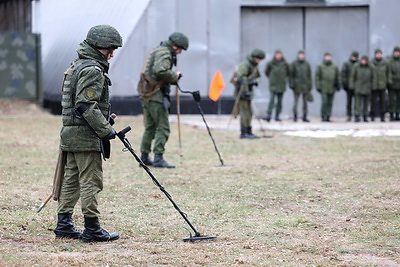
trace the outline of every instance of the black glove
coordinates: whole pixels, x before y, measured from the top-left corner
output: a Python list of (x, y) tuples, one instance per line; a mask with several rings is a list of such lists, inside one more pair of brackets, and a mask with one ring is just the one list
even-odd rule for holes
[(258, 84), (257, 80), (253, 79), (248, 81), (248, 85), (253, 86), (257, 86), (258, 88)]
[(388, 83), (387, 84), (387, 89), (390, 90), (392, 89), (392, 84)]
[(102, 139), (105, 140), (115, 139), (115, 137), (117, 134), (117, 132), (112, 128), (109, 134)]
[(200, 102), (201, 98), (200, 93), (199, 91), (195, 91), (191, 93), (193, 94), (192, 95), (193, 97), (196, 102)]
[(251, 92), (245, 91), (247, 92), (242, 92), (241, 97), (240, 95), (240, 99), (245, 100), (251, 100), (252, 94)]
[(346, 92), (350, 89), (349, 88), (348, 84), (343, 84), (343, 88)]
[(340, 87), (336, 87), (336, 91), (340, 91)]
[(322, 90), (318, 88), (316, 89), (320, 94), (322, 91)]

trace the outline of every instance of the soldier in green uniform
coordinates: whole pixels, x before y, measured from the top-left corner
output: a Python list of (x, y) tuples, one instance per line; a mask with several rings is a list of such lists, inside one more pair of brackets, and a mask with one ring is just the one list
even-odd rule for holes
[(377, 110), (381, 111), (380, 112), (380, 118), (381, 122), (385, 122), (385, 111), (386, 113), (385, 101), (386, 89), (388, 84), (392, 84), (392, 76), (389, 65), (386, 60), (383, 59), (382, 54), (382, 50), (378, 48), (375, 51), (374, 59), (371, 62), (373, 66), (375, 66), (376, 70), (377, 86), (376, 88), (372, 88), (371, 97), (371, 108), (370, 106), (371, 114), (371, 120), (374, 121), (377, 114)]
[(335, 92), (340, 90), (339, 84), (340, 84), (339, 74), (339, 70), (337, 66), (332, 62), (332, 57), (330, 53), (325, 53), (323, 62), (318, 66), (315, 75), (315, 85), (319, 93), (321, 93), (322, 102), (321, 107), (321, 117), (323, 122), (330, 122), (330, 116), (331, 116), (334, 97)]
[[(142, 137), (141, 148), (141, 159), (147, 165), (165, 168), (174, 168), (175, 166), (169, 163), (164, 159), (163, 155), (165, 151), (165, 146), (170, 134), (170, 127), (168, 118), (170, 103), (170, 84), (176, 84), (179, 80), (181, 76), (181, 72), (176, 72), (171, 69), (176, 65), (177, 61), (176, 56), (184, 50), (188, 50), (189, 42), (188, 37), (182, 33), (175, 32), (170, 35), (168, 40), (161, 42), (160, 46), (152, 50), (145, 61), (138, 86), (138, 90), (143, 109), (145, 124), (145, 130)], [(149, 154), (151, 151), (151, 144), (154, 139), (154, 162), (150, 159)]]
[(240, 63), (237, 70), (235, 75), (236, 77), (235, 96), (239, 98), (239, 107), (240, 121), (241, 131), (240, 138), (254, 139), (259, 137), (252, 133), (252, 128), (251, 124), (252, 114), (251, 102), (253, 87), (258, 85), (257, 78), (261, 77), (257, 66), (265, 57), (265, 52), (260, 49), (254, 49), (250, 55), (247, 55), (246, 60)]
[(274, 56), (272, 60), (267, 63), (265, 70), (265, 75), (269, 78), (269, 82), (270, 98), (266, 116), (267, 117), (263, 118), (269, 122), (271, 118), (272, 113), (275, 106), (275, 98), (277, 98), (276, 108), (275, 113), (275, 121), (281, 121), (280, 116), (279, 118), (282, 108), (282, 103), (283, 95), (286, 89), (286, 82), (289, 76), (289, 65), (285, 59), (283, 55), (281, 50), (276, 50)]
[(360, 122), (360, 116), (364, 116), (363, 117), (364, 122), (368, 122), (368, 111), (369, 99), (371, 92), (373, 88), (377, 88), (376, 81), (376, 72), (375, 67), (369, 64), (369, 60), (367, 55), (363, 55), (360, 62), (355, 65), (352, 72), (349, 87), (354, 88), (355, 94), (355, 122)]
[(347, 101), (346, 107), (347, 121), (351, 121), (353, 108), (354, 90), (354, 89), (349, 88), (350, 79), (351, 73), (353, 69), (354, 66), (358, 61), (359, 54), (358, 51), (353, 51), (348, 61), (344, 62), (342, 68), (341, 72), (342, 86), (345, 91), (346, 91)]
[(392, 79), (392, 83), (389, 82), (387, 85), (389, 96), (389, 103), (390, 121), (400, 120), (400, 115), (399, 117), (400, 109), (400, 46), (394, 47), (392, 56), (388, 58), (389, 67), (391, 71)]
[(311, 68), (309, 63), (305, 59), (305, 54), (303, 50), (299, 50), (296, 61), (293, 61), (290, 67), (290, 71), (289, 86), (294, 91), (294, 95), (293, 119), (296, 123), (297, 119), (297, 113), (298, 101), (301, 95), (303, 104), (303, 122), (310, 122), (307, 118), (308, 109), (307, 104), (307, 97), (310, 92), (312, 88)]
[[(58, 221), (55, 230), (56, 237), (77, 239), (82, 238), (83, 242), (113, 241), (119, 238), (119, 233), (109, 233), (100, 227), (98, 218), (99, 214), (98, 205), (98, 194), (103, 188), (103, 178), (101, 152), (106, 157), (102, 144), (115, 137), (116, 132), (109, 123), (109, 113), (110, 109), (109, 98), (109, 88), (111, 82), (107, 75), (109, 68), (108, 60), (112, 59), (114, 50), (122, 46), (122, 38), (116, 29), (108, 25), (98, 25), (90, 29), (85, 40), (77, 48), (78, 58), (71, 65), (64, 74), (62, 105), (62, 118), (63, 126), (60, 133), (61, 139), (60, 149), (66, 154), (65, 170), (58, 205)], [(80, 197), (85, 228), (82, 234), (73, 227), (72, 214)]]

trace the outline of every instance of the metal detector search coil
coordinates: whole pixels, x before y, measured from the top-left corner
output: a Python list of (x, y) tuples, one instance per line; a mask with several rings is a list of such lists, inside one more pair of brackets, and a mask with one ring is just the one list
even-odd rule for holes
[(136, 153), (128, 140), (124, 135), (131, 130), (131, 126), (127, 126), (117, 134), (118, 138), (122, 141), (127, 151), (131, 153), (139, 164), (148, 174), (151, 178), (154, 183), (165, 195), (170, 201), (174, 207), (180, 214), (186, 222), (195, 233), (194, 237), (190, 232), (190, 237), (182, 239), (185, 241), (195, 241), (202, 240), (215, 239), (217, 236), (204, 236), (199, 233), (192, 224), (187, 217), (186, 213), (183, 212), (175, 202), (170, 194), (166, 190), (159, 182), (154, 175), (150, 170), (147, 165), (146, 166)]

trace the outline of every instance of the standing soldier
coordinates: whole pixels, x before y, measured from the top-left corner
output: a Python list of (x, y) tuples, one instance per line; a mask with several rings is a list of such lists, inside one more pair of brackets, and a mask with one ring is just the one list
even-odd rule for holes
[[(112, 59), (114, 50), (122, 46), (122, 38), (116, 29), (108, 25), (101, 25), (90, 28), (86, 38), (77, 48), (78, 57), (64, 73), (62, 105), (63, 125), (61, 132), (61, 141), (60, 148), (65, 157), (66, 165), (58, 201), (58, 219), (57, 226), (54, 231), (57, 237), (80, 239), (84, 242), (112, 241), (119, 238), (119, 233), (109, 233), (100, 227), (98, 218), (99, 214), (98, 207), (98, 194), (103, 188), (103, 178), (101, 152), (104, 158), (108, 158), (107, 152), (103, 149), (110, 139), (115, 138), (116, 133), (109, 122), (109, 88), (111, 82), (107, 75), (109, 68), (108, 60)], [(80, 197), (85, 228), (82, 234), (73, 227), (72, 214)]]
[(369, 60), (367, 55), (363, 55), (360, 62), (355, 65), (352, 72), (349, 87), (354, 88), (355, 94), (355, 122), (360, 122), (360, 117), (362, 114), (364, 122), (368, 122), (368, 113), (369, 97), (373, 88), (377, 88), (376, 81), (376, 74), (375, 67), (369, 64)]
[(308, 109), (307, 106), (307, 97), (310, 92), (312, 88), (311, 68), (309, 63), (305, 59), (305, 54), (303, 50), (299, 50), (297, 57), (297, 60), (293, 61), (291, 65), (290, 72), (289, 84), (291, 89), (293, 90), (294, 94), (293, 120), (296, 122), (297, 120), (297, 111), (298, 101), (301, 95), (303, 104), (303, 122), (310, 122), (307, 118)]
[(330, 53), (325, 53), (323, 62), (317, 67), (315, 78), (315, 85), (319, 93), (321, 93), (322, 102), (321, 107), (321, 117), (323, 122), (330, 122), (330, 118), (332, 111), (334, 96), (336, 90), (339, 91), (339, 83), (340, 85), (339, 76), (339, 70), (337, 66), (332, 62), (332, 57)]
[[(382, 50), (378, 48), (375, 51), (375, 55), (372, 61), (372, 65), (376, 67), (377, 88), (372, 88), (371, 97), (371, 120), (374, 121), (377, 110), (381, 111), (380, 112), (380, 116), (381, 122), (385, 121), (384, 115), (386, 110), (385, 105), (385, 97), (386, 89), (388, 84), (392, 84), (392, 76), (389, 65), (386, 60), (383, 59), (382, 54)], [(378, 103), (378, 109), (376, 108)]]
[(347, 98), (346, 111), (347, 117), (347, 121), (351, 121), (353, 108), (354, 90), (354, 88), (349, 88), (350, 78), (352, 71), (354, 66), (358, 61), (359, 54), (358, 51), (353, 51), (348, 61), (344, 62), (342, 68), (341, 72), (342, 86), (343, 88), (346, 92)]
[[(141, 147), (141, 159), (146, 165), (165, 168), (174, 168), (175, 166), (170, 164), (164, 160), (163, 155), (165, 151), (165, 146), (170, 134), (170, 127), (168, 118), (170, 105), (170, 84), (176, 84), (179, 80), (181, 76), (180, 72), (172, 71), (172, 67), (176, 65), (176, 56), (184, 50), (188, 50), (189, 42), (188, 37), (182, 33), (175, 32), (170, 35), (168, 40), (162, 42), (160, 46), (152, 50), (147, 57), (142, 70), (138, 86), (138, 90), (143, 109), (145, 124), (145, 130), (142, 138)], [(150, 159), (149, 154), (151, 151), (151, 145), (154, 138), (154, 162)]]
[(388, 59), (389, 67), (391, 71), (392, 79), (392, 83), (389, 82), (387, 86), (389, 95), (389, 103), (390, 121), (400, 120), (399, 114), (400, 112), (400, 46), (396, 46), (393, 51), (393, 55)]
[(283, 95), (286, 89), (286, 81), (289, 75), (289, 65), (284, 58), (281, 50), (276, 50), (273, 58), (267, 65), (265, 69), (265, 73), (269, 80), (270, 99), (267, 112), (267, 117), (263, 118), (269, 122), (275, 105), (275, 98), (277, 98), (276, 108), (275, 113), (275, 121), (281, 121), (279, 117), (280, 113), (282, 109), (282, 101)]

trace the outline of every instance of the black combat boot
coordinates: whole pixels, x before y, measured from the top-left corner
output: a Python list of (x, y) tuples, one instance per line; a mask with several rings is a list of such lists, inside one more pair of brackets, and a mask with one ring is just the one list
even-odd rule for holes
[(73, 222), (72, 219), (72, 214), (68, 213), (59, 213), (58, 215), (58, 219), (57, 226), (54, 230), (54, 232), (56, 236), (56, 238), (61, 238), (80, 239), (82, 234), (82, 233), (74, 228)]
[(395, 118), (393, 113), (390, 113), (390, 121), (395, 121)]
[(270, 122), (271, 118), (271, 114), (267, 113), (269, 114), (265, 115), (267, 116), (262, 119), (265, 120), (268, 122)]
[(297, 114), (294, 114), (293, 119), (294, 122), (297, 122)]
[(97, 217), (88, 217), (84, 216), (85, 224), (85, 229), (82, 235), (82, 241), (86, 243), (91, 242), (102, 242), (113, 241), (119, 239), (119, 234), (115, 232), (111, 233), (109, 233), (105, 230), (100, 227), (100, 225), (99, 221)]
[(282, 120), (279, 118), (279, 114), (276, 114), (275, 117), (275, 121), (279, 122)]
[(359, 115), (355, 115), (355, 121), (356, 123), (360, 122), (360, 116)]
[(383, 112), (380, 117), (381, 122), (385, 122), (385, 115)]
[(251, 139), (255, 139), (260, 138), (252, 133), (252, 129), (253, 128), (249, 127), (247, 129), (247, 136), (248, 136), (247, 138)]
[(310, 122), (307, 118), (307, 114), (304, 114), (303, 117), (303, 122), (308, 122), (306, 123)]
[(351, 114), (350, 116), (349, 114), (347, 117), (347, 121), (346, 119), (347, 122), (351, 122), (352, 118)]
[(400, 118), (399, 113), (396, 113), (395, 116), (395, 120), (398, 121), (400, 120)]
[(241, 129), (240, 139), (244, 139), (248, 138), (247, 130), (245, 129)]
[(168, 163), (168, 162), (164, 160), (163, 155), (164, 154), (155, 154), (155, 157), (153, 163), (153, 167), (168, 168), (175, 168), (175, 165), (172, 165)]
[(153, 165), (153, 161), (149, 158), (149, 154), (147, 153), (142, 153), (141, 155), (141, 159), (143, 163), (147, 166), (151, 166)]
[(368, 122), (368, 116), (364, 115), (363, 117), (363, 121), (366, 122)]
[(331, 116), (327, 116), (326, 118), (326, 122), (331, 122), (330, 117)]
[(374, 122), (375, 120), (375, 114), (371, 113), (371, 122)]

